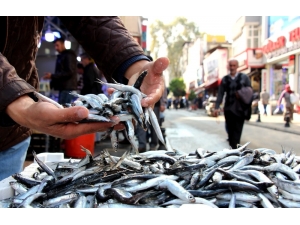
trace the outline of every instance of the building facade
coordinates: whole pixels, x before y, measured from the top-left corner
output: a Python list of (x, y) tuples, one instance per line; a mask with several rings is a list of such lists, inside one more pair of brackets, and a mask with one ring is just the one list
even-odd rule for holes
[(239, 66), (238, 71), (247, 74), (249, 77), (254, 91), (260, 92), (262, 88), (261, 86), (262, 74), (264, 72), (266, 60), (261, 47), (262, 33), (262, 16), (241, 16), (236, 22), (233, 26), (232, 36), (233, 42), (232, 44), (233, 56), (239, 62)]
[(300, 61), (300, 16), (267, 16), (262, 18), (263, 29), (262, 36), (262, 50), (266, 58), (266, 66), (263, 72), (264, 76), (262, 78), (262, 89), (266, 89), (270, 93), (272, 100), (277, 100), (285, 84), (290, 84), (292, 90), (298, 93), (300, 92), (300, 67), (299, 69)]
[(231, 48), (231, 44), (227, 42), (225, 36), (204, 34), (203, 37), (197, 39), (193, 42), (188, 42), (183, 45), (183, 55), (180, 62), (181, 64), (182, 75), (186, 86), (186, 92), (189, 93), (193, 90), (197, 95), (206, 92), (216, 92), (219, 82), (222, 77), (227, 74), (226, 65), (228, 59), (232, 54)]

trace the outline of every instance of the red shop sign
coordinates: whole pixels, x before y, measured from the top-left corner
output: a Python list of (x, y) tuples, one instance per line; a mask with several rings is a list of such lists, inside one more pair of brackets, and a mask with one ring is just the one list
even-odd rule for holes
[(266, 53), (272, 52), (281, 48), (285, 47), (286, 42), (286, 38), (283, 36), (281, 36), (276, 39), (278, 40), (274, 42), (270, 40), (268, 40), (268, 44), (266, 44), (266, 45), (262, 47), (263, 52)]
[(294, 42), (300, 40), (300, 27), (295, 29), (290, 32), (289, 33), (289, 40), (290, 42)]

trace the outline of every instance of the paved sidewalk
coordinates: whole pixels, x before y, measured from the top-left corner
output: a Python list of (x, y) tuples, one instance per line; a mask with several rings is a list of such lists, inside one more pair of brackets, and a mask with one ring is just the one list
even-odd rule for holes
[(300, 115), (296, 113), (294, 113), (293, 118), (294, 116), (294, 120), (290, 123), (290, 127), (286, 127), (284, 126), (286, 122), (283, 119), (283, 115), (271, 115), (265, 116), (267, 115), (261, 115), (260, 117), (260, 121), (262, 122), (256, 122), (258, 118), (258, 116), (259, 115), (255, 114), (252, 115), (250, 120), (245, 122), (245, 124), (253, 125), (254, 126), (258, 126), (271, 129), (295, 134), (300, 135)]
[[(258, 114), (252, 114), (251, 118), (249, 121), (245, 121), (245, 124), (256, 126), (258, 126), (271, 129), (295, 134), (300, 135), (300, 114), (294, 113), (293, 118), (294, 116), (294, 120), (290, 123), (290, 127), (284, 127), (285, 123), (283, 119), (283, 115), (267, 115), (269, 116), (261, 115), (260, 117), (260, 121), (262, 122), (256, 122), (258, 118)], [(189, 112), (202, 115), (206, 115), (204, 111), (205, 110), (200, 110), (199, 109), (190, 111)], [(219, 116), (219, 120), (225, 120), (224, 115)]]

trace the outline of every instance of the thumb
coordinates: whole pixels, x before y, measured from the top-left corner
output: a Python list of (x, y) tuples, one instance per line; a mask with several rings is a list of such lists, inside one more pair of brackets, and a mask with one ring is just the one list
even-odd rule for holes
[(153, 68), (153, 73), (156, 75), (161, 75), (162, 72), (168, 67), (169, 63), (169, 59), (165, 57), (160, 57), (162, 58), (158, 58), (154, 63)]
[(60, 112), (55, 115), (57, 116), (56, 118), (57, 120), (63, 123), (71, 122), (75, 122), (79, 121), (88, 117), (89, 112), (87, 108), (79, 106), (75, 106), (68, 108), (60, 109)]

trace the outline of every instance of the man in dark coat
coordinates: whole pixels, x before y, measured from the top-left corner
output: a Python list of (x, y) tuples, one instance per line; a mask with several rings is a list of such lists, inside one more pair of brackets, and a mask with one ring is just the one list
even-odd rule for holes
[[(245, 119), (249, 119), (249, 112), (251, 115), (251, 104), (245, 108), (240, 109), (242, 105), (240, 97), (237, 92), (239, 90), (243, 87), (251, 87), (251, 83), (249, 77), (245, 74), (237, 72), (238, 65), (238, 61), (234, 59), (229, 61), (228, 65), (230, 73), (222, 78), (221, 84), (220, 84), (216, 103), (214, 113), (215, 117), (219, 115), (220, 111), (219, 107), (223, 100), (223, 97), (226, 91), (226, 93), (224, 110), (224, 114), (228, 133), (229, 143), (232, 149), (236, 149), (238, 144), (240, 144), (240, 140)], [(252, 93), (251, 96), (252, 99)]]
[(60, 104), (71, 103), (74, 97), (69, 93), (77, 90), (77, 56), (74, 51), (70, 49), (66, 49), (64, 42), (65, 42), (65, 38), (59, 38), (54, 41), (55, 50), (59, 53), (57, 56), (55, 69), (55, 73), (51, 73), (47, 72), (43, 77), (43, 79), (51, 79), (51, 83), (50, 83), (54, 90), (59, 90), (59, 97), (58, 101)]

